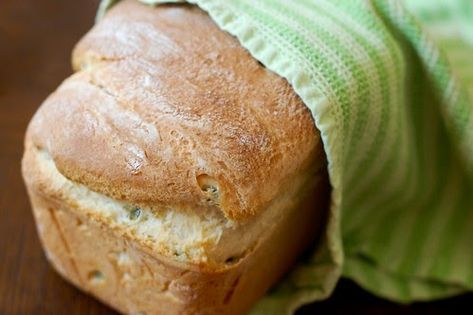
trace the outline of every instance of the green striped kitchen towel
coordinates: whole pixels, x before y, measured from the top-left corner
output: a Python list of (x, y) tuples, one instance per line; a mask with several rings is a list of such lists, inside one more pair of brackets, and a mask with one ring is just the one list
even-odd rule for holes
[[(406, 302), (446, 297), (473, 289), (473, 106), (470, 101), (473, 97), (473, 4), (471, 0), (444, 1), (418, 0), (188, 0), (207, 12), (221, 28), (237, 37), (243, 46), (269, 69), (286, 78), (312, 112), (317, 127), (321, 133), (329, 163), (329, 173), (333, 191), (328, 225), (323, 244), (308, 261), (302, 262), (270, 293), (253, 310), (254, 314), (283, 314), (292, 312), (302, 304), (328, 297), (341, 275), (352, 279), (373, 293), (392, 300)], [(101, 13), (114, 1), (103, 1)], [(176, 1), (146, 0), (151, 4)]]

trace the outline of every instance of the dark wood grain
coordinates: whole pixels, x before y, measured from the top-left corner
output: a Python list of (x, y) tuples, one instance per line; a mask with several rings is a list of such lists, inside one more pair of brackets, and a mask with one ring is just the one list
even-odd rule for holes
[[(20, 174), (20, 164), (24, 131), (29, 120), (43, 99), (71, 72), (69, 58), (73, 45), (92, 24), (98, 0), (31, 0), (27, 1), (9, 0), (0, 0), (0, 214), (0, 315), (21, 314), (70, 314), (115, 314), (112, 310), (77, 290), (59, 277), (46, 262), (37, 237), (29, 204)], [(349, 281), (342, 281), (335, 292), (334, 296), (325, 302), (313, 304), (302, 309), (298, 314), (468, 314), (473, 312), (472, 294), (433, 303), (421, 303), (409, 306), (401, 306), (378, 299), (367, 293)]]

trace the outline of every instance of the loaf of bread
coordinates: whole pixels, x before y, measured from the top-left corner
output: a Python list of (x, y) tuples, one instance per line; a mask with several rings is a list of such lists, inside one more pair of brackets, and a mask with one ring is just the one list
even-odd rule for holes
[(313, 244), (321, 228), (329, 194), (326, 166), (322, 145), (309, 111), (286, 81), (263, 67), (233, 37), (219, 29), (202, 10), (188, 5), (147, 6), (134, 1), (122, 1), (113, 7), (107, 14), (78, 44), (73, 53), (74, 74), (63, 82), (38, 109), (27, 130), (22, 168), (41, 240), (49, 261), (64, 278), (122, 313), (135, 314), (239, 314), (247, 312), (256, 301), (290, 269), (303, 251)]

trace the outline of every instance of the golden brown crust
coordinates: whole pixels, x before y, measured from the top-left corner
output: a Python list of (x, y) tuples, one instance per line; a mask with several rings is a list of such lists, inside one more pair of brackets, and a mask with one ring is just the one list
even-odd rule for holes
[(111, 197), (141, 204), (180, 207), (220, 207), (228, 218), (239, 220), (250, 217), (262, 209), (289, 183), (291, 177), (323, 161), (321, 144), (309, 111), (285, 80), (264, 68), (241, 47), (235, 38), (218, 29), (206, 14), (193, 6), (169, 5), (151, 8), (133, 1), (123, 1), (114, 7), (99, 24), (94, 27), (76, 47), (73, 57), (74, 68), (81, 70), (63, 84), (42, 106), (31, 123), (28, 133), (34, 143), (50, 152), (60, 172), (69, 178)]
[[(77, 286), (124, 313), (171, 314), (242, 314), (287, 271), (320, 230), (329, 195), (329, 188), (321, 143), (309, 112), (285, 80), (265, 69), (244, 50), (233, 37), (219, 30), (205, 13), (194, 7), (170, 5), (151, 8), (134, 1), (121, 1), (77, 46), (72, 57), (76, 73), (64, 82), (41, 106), (28, 128), (22, 165), (40, 236), (49, 259), (60, 274)], [(205, 219), (200, 225), (210, 224), (209, 214), (218, 214), (215, 229), (222, 232), (216, 241), (202, 237), (203, 251), (199, 252), (200, 240), (181, 232), (195, 229), (183, 224), (194, 210)], [(174, 221), (165, 221), (155, 211), (147, 220), (131, 223), (127, 212), (123, 220), (123, 204), (144, 204), (157, 210), (166, 206), (173, 215), (181, 208), (191, 208)], [(177, 258), (179, 246), (169, 246), (169, 238), (153, 238), (153, 235), (165, 236), (167, 229), (159, 230), (160, 223), (173, 224), (170, 235), (178, 235), (177, 245), (185, 245), (183, 252), (199, 253), (187, 259)], [(245, 221), (234, 224), (225, 219), (218, 209), (231, 219)], [(147, 225), (154, 234), (138, 234)], [(126, 201), (120, 202), (105, 196)]]

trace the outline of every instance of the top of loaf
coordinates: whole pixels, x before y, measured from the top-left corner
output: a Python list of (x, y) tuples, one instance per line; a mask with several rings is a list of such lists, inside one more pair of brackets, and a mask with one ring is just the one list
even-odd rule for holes
[(218, 208), (231, 220), (239, 221), (257, 214), (286, 187), (291, 184), (291, 177), (323, 161), (323, 150), (310, 113), (286, 81), (262, 66), (230, 35), (220, 30), (206, 14), (198, 8), (186, 5), (167, 5), (149, 7), (134, 1), (122, 1), (111, 9), (107, 14), (77, 45), (73, 53), (73, 65), (76, 73), (64, 82), (42, 105), (30, 125), (28, 133), (36, 146), (46, 149), (63, 175), (96, 191), (120, 200), (155, 207), (191, 208), (208, 207)]

